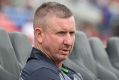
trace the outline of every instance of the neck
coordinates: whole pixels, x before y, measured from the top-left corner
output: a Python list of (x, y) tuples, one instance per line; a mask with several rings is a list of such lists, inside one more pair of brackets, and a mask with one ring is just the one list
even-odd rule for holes
[(56, 66), (56, 67), (61, 68), (62, 66), (62, 62), (61, 61), (57, 61), (53, 58), (51, 58), (53, 57), (47, 54), (49, 53), (40, 46), (41, 45), (35, 44), (34, 47), (35, 48), (43, 52), (44, 55), (53, 62)]
[(47, 50), (46, 52), (43, 48), (39, 49), (43, 52), (43, 54), (55, 64), (57, 68), (61, 68), (62, 66), (62, 62), (60, 61), (58, 61), (55, 59), (50, 55), (49, 54), (51, 53), (48, 54)]
[(62, 66), (62, 63), (58, 64), (55, 65), (59, 68), (63, 67)]

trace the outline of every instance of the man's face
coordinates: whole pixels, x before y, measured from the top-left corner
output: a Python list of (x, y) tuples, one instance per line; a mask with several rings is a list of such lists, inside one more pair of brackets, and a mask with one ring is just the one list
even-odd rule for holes
[(67, 18), (65, 19), (56, 17), (52, 17), (52, 18), (48, 20), (48, 26), (47, 26), (45, 31), (43, 32), (42, 43), (42, 47), (43, 49), (50, 58), (56, 61), (62, 61), (66, 59), (70, 53), (74, 44), (75, 38), (75, 33), (76, 29), (75, 26), (75, 22), (74, 17)]

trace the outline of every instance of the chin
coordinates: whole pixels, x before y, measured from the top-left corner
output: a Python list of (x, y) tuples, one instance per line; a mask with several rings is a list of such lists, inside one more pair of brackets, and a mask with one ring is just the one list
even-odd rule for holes
[(67, 59), (68, 57), (68, 55), (59, 55), (59, 57), (58, 55), (56, 59), (61, 62)]
[(62, 61), (63, 61), (67, 59), (67, 57), (64, 57), (59, 59)]

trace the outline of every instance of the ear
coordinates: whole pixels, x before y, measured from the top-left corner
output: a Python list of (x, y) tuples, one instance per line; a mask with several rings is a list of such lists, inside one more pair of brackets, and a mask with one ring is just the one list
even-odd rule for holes
[(35, 38), (39, 43), (43, 43), (42, 42), (43, 38), (42, 40), (43, 36), (42, 38), (43, 34), (42, 28), (38, 27), (35, 28), (35, 34), (34, 32), (35, 36)]

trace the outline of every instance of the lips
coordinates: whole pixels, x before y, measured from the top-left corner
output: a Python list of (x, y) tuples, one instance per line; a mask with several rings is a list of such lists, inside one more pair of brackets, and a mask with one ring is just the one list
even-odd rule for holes
[(69, 54), (70, 50), (66, 49), (63, 49), (61, 50), (63, 55), (65, 55)]

